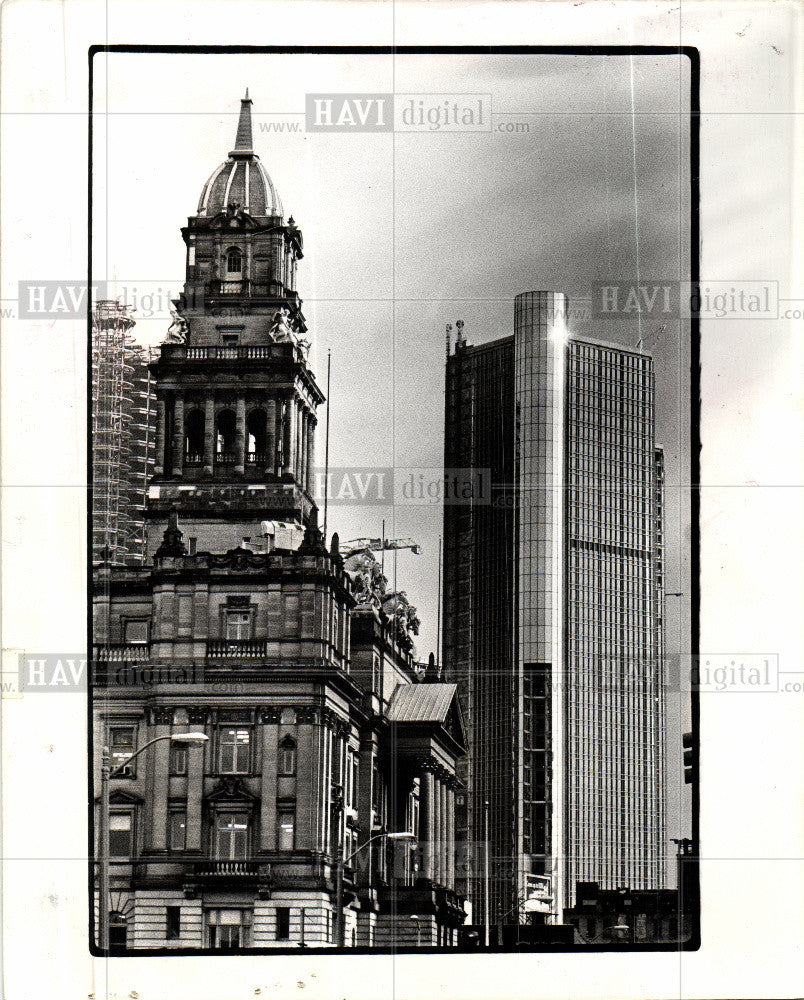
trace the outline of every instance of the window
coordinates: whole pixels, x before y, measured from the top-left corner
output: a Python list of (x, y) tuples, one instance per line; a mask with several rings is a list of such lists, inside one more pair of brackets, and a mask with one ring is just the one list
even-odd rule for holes
[(110, 949), (124, 949), (127, 944), (127, 919), (125, 915), (118, 911), (110, 911), (109, 916), (109, 943)]
[(195, 407), (185, 417), (185, 461), (189, 464), (198, 464), (203, 463), (205, 431), (205, 415), (203, 410)]
[(216, 453), (218, 461), (226, 462), (234, 460), (236, 432), (236, 417), (234, 411), (226, 409), (218, 413), (217, 422)]
[(287, 810), (281, 810), (278, 815), (278, 846), (280, 850), (293, 850), (295, 845), (295, 811)]
[(170, 813), (169, 826), (169, 845), (171, 851), (184, 851), (186, 844), (186, 811), (182, 810), (175, 810)]
[(223, 774), (248, 773), (250, 768), (250, 730), (245, 728), (226, 727), (221, 729), (219, 745), (219, 772)]
[(248, 847), (248, 819), (245, 813), (237, 813), (225, 812), (217, 814), (216, 831), (216, 850), (217, 858), (221, 860), (242, 860), (247, 857)]
[(242, 255), (239, 249), (235, 248), (231, 248), (227, 251), (226, 258), (226, 267), (227, 275), (240, 275), (242, 272)]
[(243, 909), (214, 909), (207, 912), (207, 928), (209, 947), (226, 951), (233, 951), (243, 947), (249, 947), (251, 942), (252, 911)]
[(252, 410), (247, 419), (247, 456), (249, 461), (256, 462), (262, 462), (266, 461), (267, 439), (267, 414), (263, 409)]
[(290, 908), (286, 907), (277, 907), (276, 912), (276, 934), (277, 940), (287, 940), (290, 936)]
[[(109, 730), (109, 745), (112, 771), (118, 767), (134, 753), (136, 748), (136, 727), (131, 725), (111, 726)], [(125, 770), (121, 772), (116, 776), (134, 777), (135, 772), (134, 763), (126, 766)]]
[(140, 644), (144, 645), (148, 643), (148, 619), (131, 619), (124, 622), (124, 641), (128, 644)]
[(237, 611), (230, 610), (226, 612), (226, 639), (231, 641), (246, 640), (251, 637), (251, 612), (239, 610)]
[(188, 748), (186, 744), (174, 743), (171, 745), (170, 758), (170, 772), (174, 775), (185, 775), (187, 772), (188, 752)]
[(132, 853), (132, 813), (112, 813), (109, 819), (109, 856), (117, 858), (130, 858)]
[(181, 935), (181, 907), (175, 905), (166, 907), (166, 940), (178, 940)]
[(197, 550), (197, 538), (192, 536), (188, 538), (188, 555), (195, 555)]
[(227, 334), (225, 333), (221, 335), (221, 339), (222, 345), (227, 346), (237, 346), (239, 343), (239, 333), (231, 333)]
[(280, 742), (279, 765), (279, 775), (296, 775), (296, 743), (291, 737), (287, 736)]

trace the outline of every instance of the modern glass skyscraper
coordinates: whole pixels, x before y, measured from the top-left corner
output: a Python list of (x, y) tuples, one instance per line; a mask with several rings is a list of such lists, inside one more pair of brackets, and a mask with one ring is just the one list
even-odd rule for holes
[[(459, 341), (447, 364), (445, 464), (490, 469), (492, 505), (445, 508), (444, 661), (460, 689), (469, 730), (464, 837), (473, 846), (484, 843), (484, 803), (488, 801), (491, 863), (490, 914), (492, 922), (515, 922), (531, 874), (551, 875), (554, 919), (559, 922), (578, 881), (596, 881), (604, 888), (656, 889), (665, 885), (664, 708), (662, 629), (662, 464), (655, 440), (653, 362), (646, 352), (569, 336), (565, 295), (536, 291), (516, 298), (513, 336), (474, 349)], [(466, 850), (463, 876), (479, 922), (484, 908), (481, 850)]]

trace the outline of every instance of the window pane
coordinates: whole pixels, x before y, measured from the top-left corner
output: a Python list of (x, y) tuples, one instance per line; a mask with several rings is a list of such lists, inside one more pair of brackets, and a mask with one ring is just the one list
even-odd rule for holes
[(222, 773), (248, 773), (250, 764), (250, 731), (246, 729), (226, 728), (221, 731), (220, 739), (219, 768)]
[(186, 812), (172, 812), (170, 818), (170, 850), (184, 850), (186, 841)]
[(127, 918), (121, 913), (112, 910), (109, 915), (109, 942), (110, 948), (125, 948), (127, 943)]
[(210, 947), (226, 950), (234, 950), (240, 947), (246, 947), (250, 945), (250, 928), (252, 920), (250, 911), (235, 909), (221, 909), (209, 912), (207, 917), (209, 940)]
[(244, 640), (250, 638), (251, 613), (248, 611), (229, 611), (226, 615), (226, 638), (230, 640)]
[(279, 827), (279, 850), (292, 850), (294, 847), (295, 831), (295, 813), (291, 812), (281, 812), (278, 817)]
[(288, 939), (290, 935), (290, 909), (287, 907), (278, 907), (276, 911), (277, 929), (277, 939), (280, 940)]
[(248, 820), (244, 814), (222, 813), (218, 815), (217, 832), (217, 853), (219, 858), (223, 860), (241, 860), (247, 858), (248, 842)]
[(132, 819), (131, 814), (111, 814), (109, 824), (109, 857), (131, 857), (131, 833)]
[(131, 620), (125, 622), (125, 634), (124, 638), (126, 643), (132, 643), (143, 644), (148, 642), (148, 624), (147, 620)]
[(181, 906), (166, 906), (166, 940), (175, 940), (180, 938), (181, 934), (180, 922), (181, 922)]
[(188, 749), (186, 745), (176, 744), (171, 748), (171, 770), (173, 774), (179, 775), (183, 775), (187, 773)]

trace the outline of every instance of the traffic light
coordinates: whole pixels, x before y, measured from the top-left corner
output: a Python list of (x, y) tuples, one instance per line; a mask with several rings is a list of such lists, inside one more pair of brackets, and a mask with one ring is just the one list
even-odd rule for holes
[(684, 779), (685, 783), (689, 784), (693, 783), (695, 772), (695, 763), (693, 737), (691, 732), (683, 733), (683, 753)]

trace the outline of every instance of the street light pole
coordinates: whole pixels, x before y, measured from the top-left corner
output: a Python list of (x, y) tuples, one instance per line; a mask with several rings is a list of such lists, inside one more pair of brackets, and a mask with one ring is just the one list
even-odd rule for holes
[(99, 921), (98, 946), (104, 954), (109, 952), (109, 900), (110, 882), (109, 859), (109, 829), (110, 819), (109, 796), (109, 780), (119, 773), (139, 755), (156, 743), (165, 740), (187, 743), (200, 743), (207, 742), (209, 738), (203, 733), (179, 733), (158, 736), (150, 740), (119, 764), (112, 768), (109, 747), (104, 745), (102, 752), (99, 843), (100, 865), (98, 884), (98, 899)]
[[(416, 835), (408, 831), (401, 832), (380, 832), (370, 837), (344, 860), (342, 856), (342, 851), (339, 845), (336, 867), (336, 883), (335, 887), (337, 932), (336, 937), (336, 944), (340, 947), (345, 947), (345, 923), (343, 919), (343, 867), (350, 862), (365, 848), (375, 841), (382, 838), (393, 840), (416, 841)], [(338, 841), (340, 846), (340, 837)]]
[(107, 953), (109, 946), (109, 912), (108, 908), (109, 894), (109, 813), (109, 796), (110, 756), (108, 747), (104, 746), (102, 752), (101, 783), (101, 811), (99, 838), (99, 851), (101, 861), (99, 875), (98, 907), (99, 921), (99, 936), (98, 944), (102, 952)]

